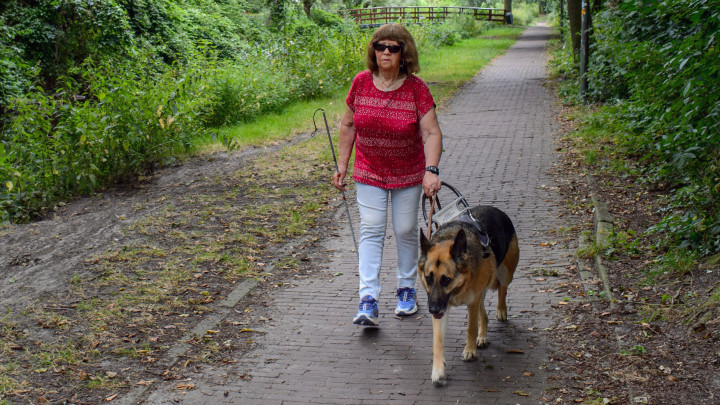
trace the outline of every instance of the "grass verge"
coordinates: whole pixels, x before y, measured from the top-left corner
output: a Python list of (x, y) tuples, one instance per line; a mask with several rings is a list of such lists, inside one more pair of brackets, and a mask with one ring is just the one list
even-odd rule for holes
[[(428, 84), (437, 104), (441, 107), (464, 82), (472, 78), (475, 74), (492, 60), (501, 55), (511, 46), (522, 32), (524, 28), (512, 27), (499, 27), (488, 31), (480, 37), (461, 41), (453, 46), (434, 49), (420, 55), (421, 71), (418, 75)], [(245, 147), (270, 144), (290, 137), (297, 133), (313, 129), (313, 115), (318, 108), (324, 109), (331, 127), (339, 120), (345, 109), (345, 98), (349, 89), (349, 84), (338, 90), (330, 97), (301, 102), (294, 104), (281, 113), (266, 115), (253, 122), (224, 128), (220, 130), (220, 138), (232, 139), (232, 147), (241, 148)], [(204, 150), (216, 150), (225, 147), (220, 143), (210, 142)], [(324, 131), (322, 118), (318, 113), (316, 120), (318, 128)]]

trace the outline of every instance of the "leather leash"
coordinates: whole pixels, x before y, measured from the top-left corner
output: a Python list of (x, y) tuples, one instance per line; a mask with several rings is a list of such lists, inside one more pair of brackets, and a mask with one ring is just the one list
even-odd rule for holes
[(428, 220), (427, 239), (430, 240), (432, 231), (432, 218), (434, 211), (434, 206), (436, 201), (436, 197), (435, 195), (431, 197), (430, 198), (430, 208), (428, 218)]

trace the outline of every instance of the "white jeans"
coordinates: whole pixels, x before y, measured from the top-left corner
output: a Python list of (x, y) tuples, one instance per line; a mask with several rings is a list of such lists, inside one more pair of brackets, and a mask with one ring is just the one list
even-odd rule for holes
[(419, 251), (418, 216), (418, 210), (422, 189), (421, 185), (400, 189), (386, 190), (356, 182), (357, 198), (361, 223), (359, 249), (359, 292), (360, 298), (368, 295), (378, 300), (381, 288), (379, 275), (382, 263), (384, 242), (387, 225), (388, 199), (392, 205), (392, 220), (397, 249), (397, 288), (414, 288), (417, 276), (417, 266)]

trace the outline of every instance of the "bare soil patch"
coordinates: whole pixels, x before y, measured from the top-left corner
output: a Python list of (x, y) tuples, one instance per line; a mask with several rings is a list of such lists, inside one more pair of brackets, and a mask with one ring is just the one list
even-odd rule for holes
[[(285, 287), (291, 279), (309, 275), (319, 260), (313, 249), (321, 234), (332, 228), (327, 211), (335, 211), (336, 193), (330, 191), (331, 159), (322, 140), (308, 139), (307, 133), (281, 145), (235, 153), (219, 153), (193, 158), (178, 166), (165, 168), (132, 184), (59, 205), (50, 216), (29, 224), (6, 226), (0, 230), (2, 276), (0, 300), (4, 311), (0, 319), (0, 399), (15, 403), (100, 403), (120, 397), (137, 386), (150, 386), (159, 380), (177, 380), (181, 390), (185, 374), (207, 363), (221, 364), (234, 361), (245, 351), (253, 347), (258, 332), (250, 323), (254, 307), (265, 305), (255, 294), (244, 301), (215, 328), (189, 340), (190, 350), (175, 364), (167, 364), (163, 358), (198, 322), (217, 311), (219, 303), (242, 281), (256, 278), (264, 291)], [(252, 324), (259, 325), (269, 320), (259, 318)]]

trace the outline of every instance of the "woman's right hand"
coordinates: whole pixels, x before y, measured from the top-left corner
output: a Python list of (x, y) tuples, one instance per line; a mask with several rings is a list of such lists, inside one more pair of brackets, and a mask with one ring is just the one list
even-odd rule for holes
[(332, 177), (332, 182), (334, 187), (341, 191), (346, 191), (346, 187), (347, 185), (344, 181), (346, 174), (347, 169), (339, 169), (339, 172), (336, 172)]

